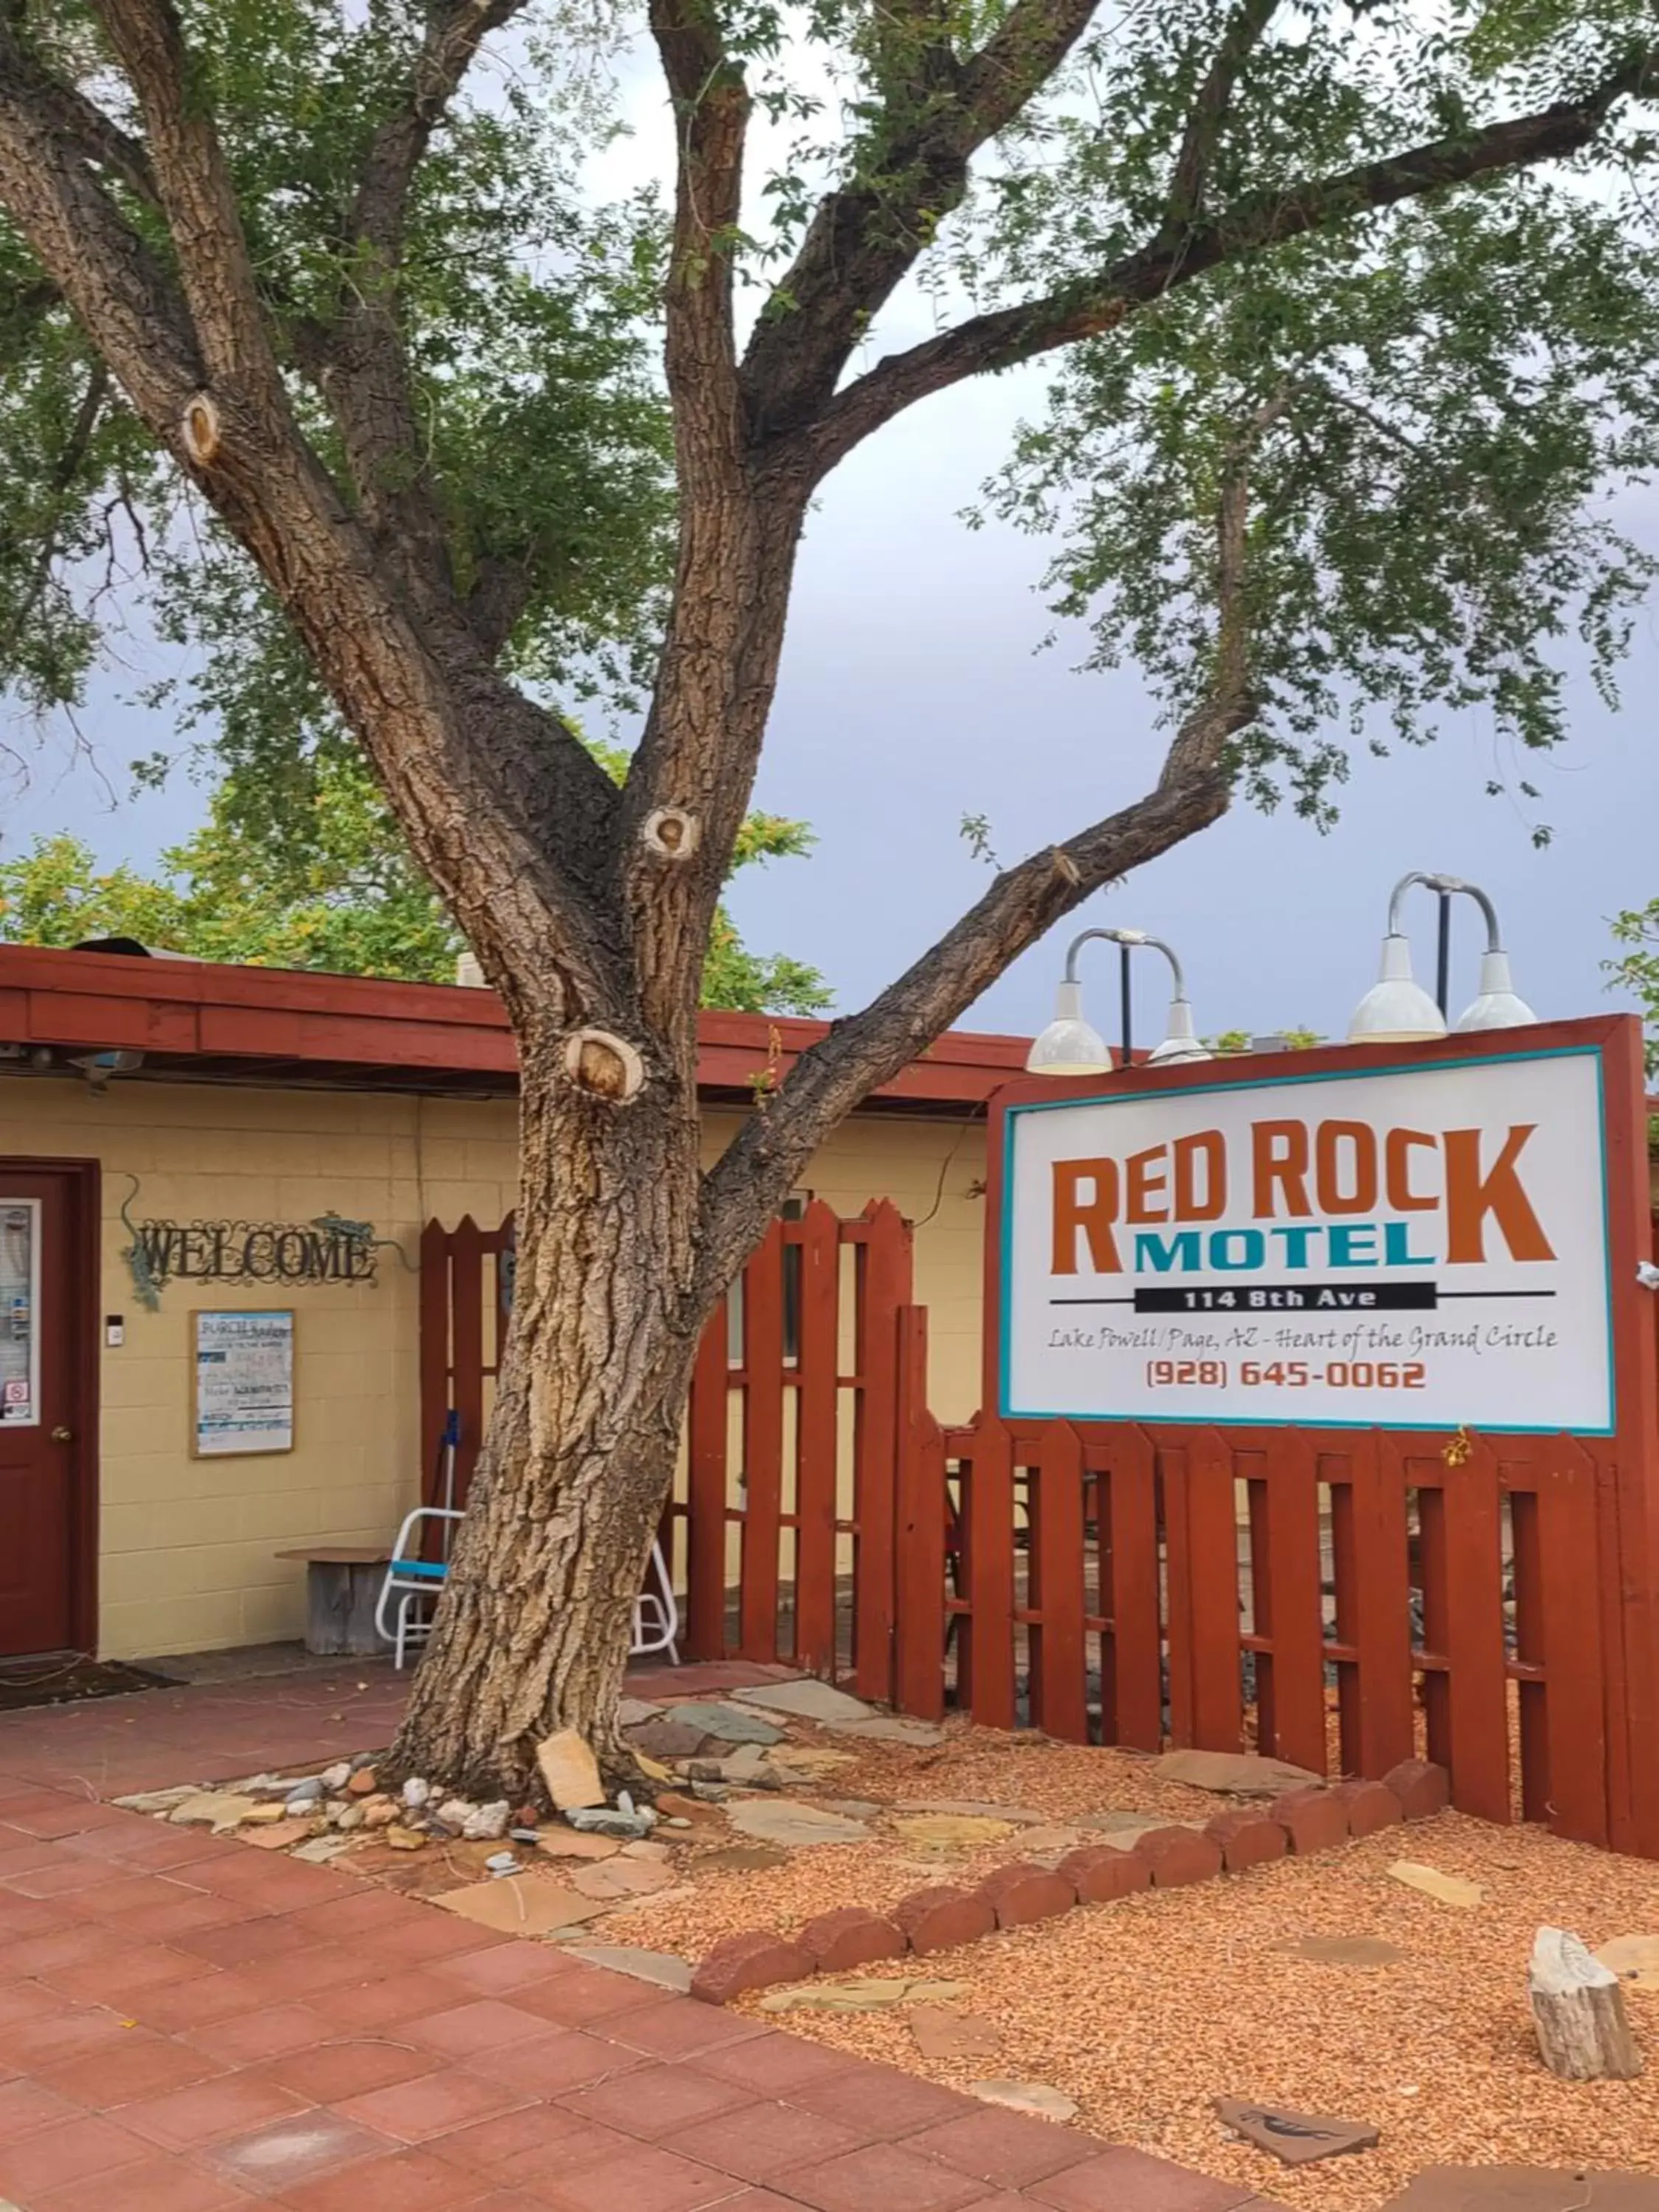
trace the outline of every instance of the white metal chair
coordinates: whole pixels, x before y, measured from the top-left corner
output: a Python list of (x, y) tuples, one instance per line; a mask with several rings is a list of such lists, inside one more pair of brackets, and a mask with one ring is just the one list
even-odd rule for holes
[[(401, 1671), (409, 1649), (427, 1640), (431, 1628), (430, 1604), (434, 1601), (448, 1573), (447, 1559), (431, 1562), (420, 1557), (423, 1522), (456, 1524), (464, 1517), (460, 1510), (422, 1506), (406, 1515), (397, 1536), (376, 1612), (375, 1625), (378, 1634), (394, 1647), (394, 1667)], [(633, 1658), (665, 1651), (672, 1664), (678, 1664), (678, 1610), (660, 1542), (653, 1541), (647, 1586), (635, 1603), (629, 1656)], [(444, 1542), (446, 1554), (453, 1528), (447, 1529)]]
[[(464, 1516), (459, 1509), (419, 1506), (406, 1514), (396, 1538), (376, 1611), (375, 1632), (394, 1646), (394, 1667), (402, 1670), (409, 1647), (426, 1641), (431, 1628), (429, 1604), (435, 1600), (447, 1574), (447, 1549), (453, 1526), (446, 1526), (444, 1559), (432, 1562), (421, 1557), (422, 1523), (458, 1524)], [(388, 1611), (395, 1596), (397, 1605), (392, 1626), (388, 1625)]]

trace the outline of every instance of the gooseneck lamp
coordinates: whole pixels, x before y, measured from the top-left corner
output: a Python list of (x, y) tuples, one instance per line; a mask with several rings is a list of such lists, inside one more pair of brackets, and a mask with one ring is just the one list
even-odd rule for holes
[(1125, 928), (1094, 928), (1081, 933), (1067, 948), (1063, 978), (1058, 988), (1055, 1018), (1034, 1041), (1025, 1063), (1029, 1073), (1054, 1076), (1107, 1073), (1113, 1067), (1112, 1055), (1102, 1036), (1085, 1019), (1077, 965), (1081, 946), (1092, 940), (1113, 942), (1121, 948), (1122, 1054), (1125, 1066), (1130, 1060), (1129, 953), (1145, 945), (1163, 953), (1172, 972), (1172, 991), (1164, 1039), (1148, 1057), (1152, 1066), (1206, 1060), (1212, 1056), (1196, 1035), (1180, 963), (1169, 945), (1141, 931)]

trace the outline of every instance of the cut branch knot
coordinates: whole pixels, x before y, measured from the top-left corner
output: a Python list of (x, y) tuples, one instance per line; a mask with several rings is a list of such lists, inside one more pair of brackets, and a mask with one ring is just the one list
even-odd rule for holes
[(687, 861), (695, 854), (700, 842), (701, 828), (698, 817), (686, 810), (672, 806), (656, 809), (647, 817), (641, 829), (641, 838), (647, 849), (662, 859), (672, 861)]
[(181, 436), (189, 458), (201, 466), (208, 466), (218, 453), (222, 436), (222, 419), (216, 403), (210, 393), (204, 391), (194, 393), (186, 404), (180, 423)]
[(571, 1032), (563, 1045), (562, 1061), (567, 1076), (577, 1088), (605, 1103), (627, 1103), (639, 1094), (645, 1079), (642, 1057), (634, 1045), (610, 1032), (591, 1027)]

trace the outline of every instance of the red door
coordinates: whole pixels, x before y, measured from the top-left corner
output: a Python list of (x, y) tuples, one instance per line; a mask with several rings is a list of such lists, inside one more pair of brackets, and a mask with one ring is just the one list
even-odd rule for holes
[(17, 1170), (0, 1164), (0, 1656), (59, 1651), (90, 1640), (84, 1616), (80, 1533), (84, 1522), (78, 1482), (84, 1409), (74, 1403), (86, 1346), (77, 1343), (78, 1204), (83, 1194), (78, 1172), (41, 1168)]

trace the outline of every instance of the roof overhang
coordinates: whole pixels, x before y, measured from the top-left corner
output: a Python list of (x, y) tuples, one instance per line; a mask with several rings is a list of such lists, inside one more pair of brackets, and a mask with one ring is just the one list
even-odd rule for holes
[[(0, 1075), (60, 1073), (78, 1055), (122, 1050), (143, 1054), (143, 1067), (117, 1079), (399, 1091), (455, 1097), (507, 1097), (517, 1092), (517, 1051), (503, 1006), (491, 990), (171, 959), (0, 945)], [(699, 1018), (698, 1085), (704, 1103), (748, 1105), (768, 1077), (781, 1083), (799, 1055), (828, 1032), (827, 1023), (789, 1018), (705, 1011)], [(866, 1110), (948, 1114), (981, 1103), (1024, 1066), (1029, 1039), (951, 1030), (867, 1101)]]

